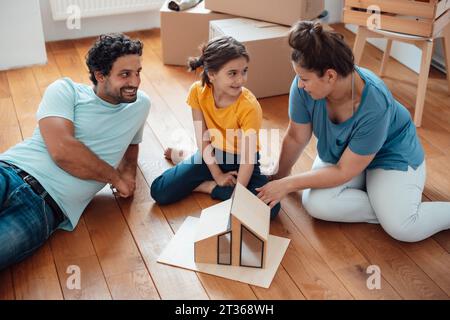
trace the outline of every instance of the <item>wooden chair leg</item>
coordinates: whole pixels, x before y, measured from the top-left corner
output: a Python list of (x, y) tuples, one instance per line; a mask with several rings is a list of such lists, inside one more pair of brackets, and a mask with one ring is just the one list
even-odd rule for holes
[(353, 51), (356, 65), (359, 65), (361, 60), (364, 48), (367, 38), (368, 32), (366, 27), (360, 26), (359, 25), (355, 40), (354, 45)]
[(389, 59), (392, 46), (392, 41), (391, 39), (387, 39), (387, 43), (386, 50), (385, 50), (381, 64), (380, 73), (380, 77), (386, 76), (385, 75), (387, 64)]
[(446, 70), (448, 86), (448, 92), (450, 95), (450, 23), (443, 32), (444, 32), (443, 36), (443, 40), (444, 56), (446, 64)]
[(417, 127), (421, 126), (424, 105), (427, 87), (429, 72), (431, 61), (434, 42), (430, 40), (431, 41), (424, 41), (422, 48), (422, 54), (421, 65), (418, 84), (418, 88), (416, 102), (414, 117), (414, 122)]

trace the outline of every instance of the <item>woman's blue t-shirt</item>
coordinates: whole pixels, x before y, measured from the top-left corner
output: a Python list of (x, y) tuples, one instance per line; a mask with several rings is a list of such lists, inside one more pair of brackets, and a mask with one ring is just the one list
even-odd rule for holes
[(363, 155), (377, 154), (366, 169), (384, 168), (382, 169), (407, 171), (409, 166), (415, 169), (424, 161), (424, 152), (417, 135), (416, 130), (408, 110), (395, 99), (382, 80), (369, 70), (355, 66), (356, 70), (365, 83), (359, 106), (353, 116), (344, 122), (336, 124), (329, 119), (326, 107), (326, 99), (314, 100), (305, 90), (298, 88), (298, 76), (294, 80), (291, 87), (289, 101), (289, 118), (296, 123), (312, 123), (313, 132), (318, 140), (317, 147), (319, 157), (325, 162), (336, 164), (347, 147), (356, 154)]

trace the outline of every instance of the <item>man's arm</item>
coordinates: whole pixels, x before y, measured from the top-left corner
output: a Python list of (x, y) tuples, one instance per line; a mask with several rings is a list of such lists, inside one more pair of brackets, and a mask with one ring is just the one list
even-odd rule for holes
[(39, 120), (39, 128), (51, 157), (56, 164), (65, 171), (74, 176), (86, 180), (93, 180), (114, 185), (122, 196), (130, 196), (130, 191), (128, 186), (123, 180), (117, 170), (101, 159), (82, 143), (75, 138), (74, 133), (74, 127), (72, 122), (66, 119), (59, 117), (47, 117)]
[(131, 144), (127, 149), (119, 165), (118, 170), (122, 179), (126, 181), (130, 189), (131, 194), (133, 194), (136, 187), (136, 175), (138, 159), (139, 148), (139, 144)]

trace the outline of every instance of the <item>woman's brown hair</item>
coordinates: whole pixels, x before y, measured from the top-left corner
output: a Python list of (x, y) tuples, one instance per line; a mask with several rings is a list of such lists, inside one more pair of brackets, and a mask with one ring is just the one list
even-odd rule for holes
[(232, 60), (243, 57), (249, 62), (249, 56), (244, 45), (230, 36), (225, 36), (210, 40), (207, 44), (202, 45), (200, 49), (202, 54), (197, 57), (192, 57), (188, 59), (188, 65), (189, 71), (194, 71), (202, 66), (203, 70), (201, 74), (202, 81), (202, 85), (210, 85), (211, 83), (207, 73), (210, 72), (217, 72), (227, 63)]
[(289, 34), (289, 44), (293, 49), (291, 57), (292, 61), (296, 63), (303, 68), (309, 70), (316, 72), (318, 76), (322, 77), (327, 69), (334, 69), (340, 75), (345, 77), (351, 73), (354, 69), (354, 57), (351, 48), (345, 43), (343, 35), (338, 33), (324, 30), (320, 22), (306, 21), (298, 21), (292, 28)]

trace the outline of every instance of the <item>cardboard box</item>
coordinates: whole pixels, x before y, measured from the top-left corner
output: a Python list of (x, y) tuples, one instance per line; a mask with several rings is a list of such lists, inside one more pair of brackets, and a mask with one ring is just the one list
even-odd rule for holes
[(295, 75), (290, 59), (291, 49), (289, 46), (287, 36), (290, 29), (291, 28), (267, 22), (242, 18), (233, 18), (235, 19), (217, 20), (210, 22), (210, 39), (216, 37), (225, 35), (231, 36), (245, 45), (250, 56), (248, 79), (246, 86), (258, 98), (285, 94), (289, 93), (290, 86)]
[(187, 59), (191, 56), (198, 56), (200, 53), (198, 48), (203, 43), (208, 41), (209, 21), (223, 19), (234, 18), (230, 15), (212, 12), (204, 8), (204, 3), (202, 2), (195, 7), (185, 11), (174, 12), (168, 8), (168, 1), (160, 8), (161, 30), (161, 37), (163, 61), (165, 64), (176, 65), (186, 65)]
[(205, 0), (205, 7), (210, 10), (255, 19), (281, 24), (291, 26), (299, 20), (311, 20), (320, 15), (324, 9), (324, 0)]

